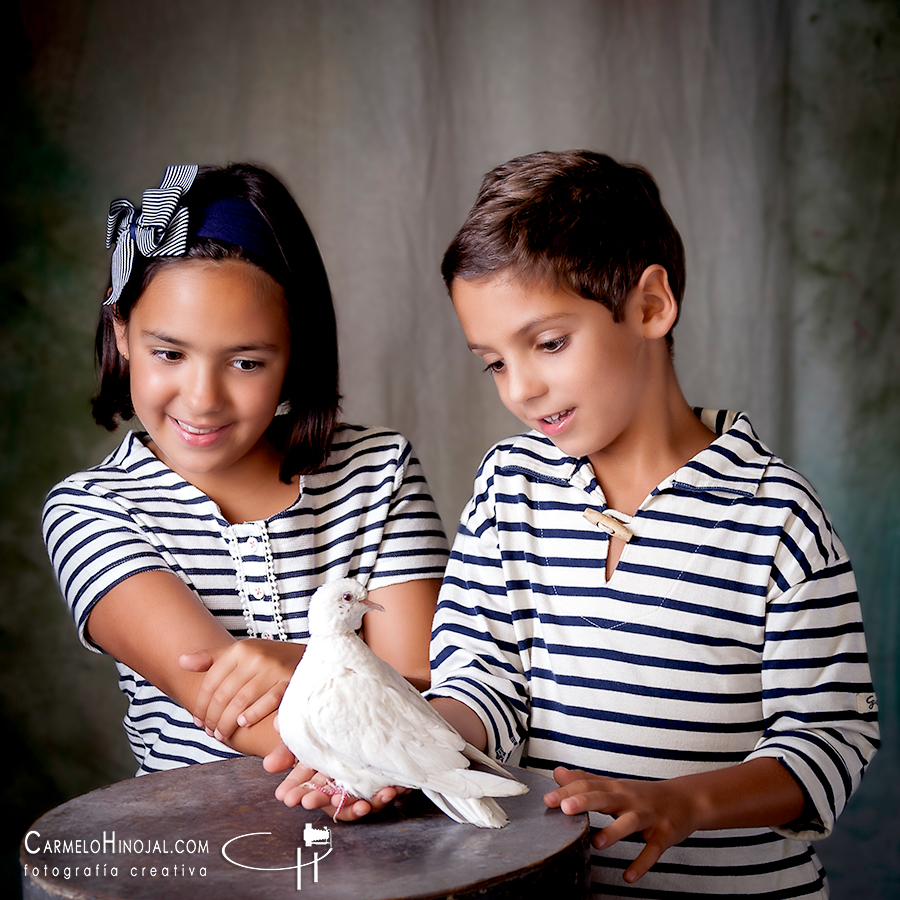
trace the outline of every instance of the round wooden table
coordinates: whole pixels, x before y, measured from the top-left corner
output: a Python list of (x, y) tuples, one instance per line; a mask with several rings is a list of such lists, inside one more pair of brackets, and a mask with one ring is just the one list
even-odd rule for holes
[(306, 895), (314, 900), (375, 900), (452, 897), (518, 900), (523, 897), (583, 898), (588, 895), (589, 849), (587, 816), (571, 817), (545, 807), (541, 796), (555, 784), (543, 775), (511, 767), (511, 772), (531, 787), (528, 794), (499, 800), (511, 821), (504, 829), (482, 829), (453, 822), (416, 791), (376, 816), (353, 823), (336, 823), (321, 812), (287, 808), (273, 796), (282, 775), (266, 774), (259, 759), (249, 757), (181, 768), (120, 782), (74, 799), (45, 814), (29, 830), (19, 847), (24, 899), (116, 900), (233, 898), (269, 900)]

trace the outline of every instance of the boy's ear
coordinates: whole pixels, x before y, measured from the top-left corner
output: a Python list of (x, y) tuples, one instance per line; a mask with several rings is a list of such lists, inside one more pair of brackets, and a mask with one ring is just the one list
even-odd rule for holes
[(642, 274), (635, 290), (637, 303), (641, 316), (641, 326), (644, 336), (649, 339), (658, 338), (665, 338), (673, 326), (678, 316), (678, 306), (669, 284), (666, 270), (662, 265), (654, 264), (647, 267)]

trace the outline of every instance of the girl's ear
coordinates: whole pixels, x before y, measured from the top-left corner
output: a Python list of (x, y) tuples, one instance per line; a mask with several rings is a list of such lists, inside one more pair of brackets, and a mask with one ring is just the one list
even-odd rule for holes
[(120, 355), (127, 361), (128, 359), (128, 344), (127, 337), (128, 327), (126, 322), (120, 318), (118, 314), (114, 312), (113, 317), (113, 326), (115, 334), (117, 348)]
[(641, 313), (641, 330), (647, 339), (665, 338), (673, 326), (678, 316), (678, 306), (669, 284), (666, 270), (662, 265), (654, 264), (647, 267), (642, 274), (635, 292), (638, 296), (638, 307)]

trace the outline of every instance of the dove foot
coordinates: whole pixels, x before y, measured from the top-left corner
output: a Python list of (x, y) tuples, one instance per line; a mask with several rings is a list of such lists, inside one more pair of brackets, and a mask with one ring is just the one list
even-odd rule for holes
[(345, 790), (341, 788), (333, 781), (329, 779), (325, 784), (319, 784), (308, 781), (300, 786), (323, 793), (330, 796), (340, 796), (340, 800), (337, 806), (336, 811), (333, 817), (335, 823), (347, 800), (349, 795)]

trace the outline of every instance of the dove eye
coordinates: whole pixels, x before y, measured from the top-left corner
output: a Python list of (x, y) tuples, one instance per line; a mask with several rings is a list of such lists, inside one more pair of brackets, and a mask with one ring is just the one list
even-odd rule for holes
[(342, 599), (346, 601), (350, 601), (354, 598), (353, 597), (351, 593), (348, 592), (343, 594)]

